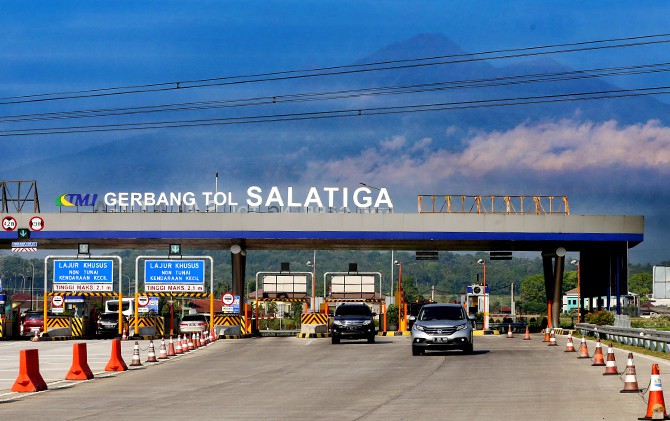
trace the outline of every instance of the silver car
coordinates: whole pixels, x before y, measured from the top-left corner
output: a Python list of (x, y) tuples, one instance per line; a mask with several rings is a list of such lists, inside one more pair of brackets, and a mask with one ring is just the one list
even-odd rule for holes
[(411, 330), (412, 344), (412, 356), (423, 355), (427, 350), (444, 350), (459, 349), (466, 353), (473, 353), (473, 316), (468, 317), (463, 307), (458, 304), (427, 304), (422, 307), (416, 318), (410, 316), (410, 321), (414, 322)]

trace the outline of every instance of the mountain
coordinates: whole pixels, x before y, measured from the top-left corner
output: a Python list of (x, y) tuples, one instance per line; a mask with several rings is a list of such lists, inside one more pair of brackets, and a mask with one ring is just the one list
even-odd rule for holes
[[(572, 70), (558, 62), (560, 56), (516, 58), (511, 64), (502, 61), (466, 61), (456, 64), (415, 67), (364, 73), (246, 85), (239, 87), (162, 94), (154, 103), (256, 97), (378, 87), (393, 87), (450, 82), (488, 85), (476, 88), (444, 89), (421, 93), (342, 98), (336, 101), (273, 103), (257, 107), (223, 108), (182, 113), (167, 113), (149, 117), (118, 117), (118, 122), (133, 122), (145, 118), (167, 121), (312, 112), (472, 101), (473, 107), (468, 109), (325, 119), (313, 115), (307, 120), (271, 123), (243, 124), (121, 132), (57, 135), (46, 137), (2, 137), (0, 141), (4, 151), (0, 180), (37, 179), (44, 210), (53, 212), (53, 198), (66, 192), (147, 191), (208, 191), (213, 189), (215, 172), (219, 171), (222, 190), (243, 188), (250, 185), (307, 185), (324, 174), (320, 164), (362, 156), (385, 146), (393, 158), (403, 159), (409, 167), (426, 158), (409, 150), (402, 155), (393, 155), (393, 139), (405, 138), (414, 143), (426, 138), (429, 150), (461, 151), (465, 146), (463, 140), (472, 133), (505, 131), (523, 124), (529, 125), (566, 120), (598, 124), (612, 119), (622, 125), (645, 123), (652, 118), (667, 123), (670, 106), (651, 97), (634, 97), (601, 101), (556, 102), (523, 106), (476, 108), (476, 101), (493, 98), (517, 98), (549, 96), (570, 92), (591, 92), (618, 89), (610, 79), (555, 80), (549, 83), (505, 83), (509, 77), (565, 72)], [(384, 63), (415, 58), (451, 56), (451, 60), (468, 58), (465, 51), (441, 34), (422, 34), (383, 48), (351, 64)], [(361, 168), (360, 180), (385, 179), (396, 187), (400, 211), (414, 211), (417, 192), (389, 174)], [(538, 176), (529, 173), (524, 179), (506, 181), (506, 189), (530, 190)], [(95, 123), (95, 119), (82, 119), (70, 124), (81, 125)], [(461, 190), (459, 178), (453, 178), (450, 189)], [(145, 105), (139, 100), (128, 100), (127, 105)], [(119, 107), (122, 99), (115, 99), (113, 105)], [(61, 121), (53, 123), (55, 127), (67, 124)], [(343, 175), (326, 173), (333, 178)]]

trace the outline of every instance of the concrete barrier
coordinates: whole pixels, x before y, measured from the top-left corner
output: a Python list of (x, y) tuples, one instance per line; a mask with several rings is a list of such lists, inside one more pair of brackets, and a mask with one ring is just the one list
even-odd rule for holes
[(224, 336), (228, 336), (241, 335), (242, 333), (241, 326), (237, 325), (238, 326), (217, 326), (219, 325), (215, 326), (215, 330), (217, 337)]
[(309, 334), (328, 333), (328, 325), (326, 324), (302, 324), (301, 327), (301, 334)]

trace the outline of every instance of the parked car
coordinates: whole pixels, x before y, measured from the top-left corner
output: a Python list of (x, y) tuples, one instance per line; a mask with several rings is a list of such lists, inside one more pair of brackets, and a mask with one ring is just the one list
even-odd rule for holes
[(179, 325), (179, 334), (190, 333), (201, 333), (209, 329), (209, 322), (210, 316), (207, 314), (188, 314), (183, 317)]
[(467, 316), (463, 307), (458, 304), (426, 304), (421, 309), (416, 317), (410, 315), (410, 319), (414, 322), (411, 330), (412, 346), (412, 356), (423, 355), (427, 350), (442, 350), (459, 349), (466, 353), (473, 353), (473, 326), (474, 316)]
[(35, 332), (42, 333), (44, 330), (44, 314), (42, 310), (32, 311), (32, 310), (24, 313), (20, 316), (19, 331), (20, 336), (34, 336)]
[[(99, 335), (112, 335), (110, 336), (118, 335), (119, 312), (110, 312), (101, 314), (99, 320), (97, 321), (96, 334)], [(123, 315), (123, 321), (124, 327), (128, 325), (128, 321), (125, 315)]]
[(370, 343), (374, 343), (376, 334), (376, 330), (373, 317), (376, 315), (371, 310), (369, 306), (363, 303), (343, 303), (336, 308), (334, 318), (331, 329), (331, 339), (333, 344), (339, 344), (341, 339), (366, 339)]

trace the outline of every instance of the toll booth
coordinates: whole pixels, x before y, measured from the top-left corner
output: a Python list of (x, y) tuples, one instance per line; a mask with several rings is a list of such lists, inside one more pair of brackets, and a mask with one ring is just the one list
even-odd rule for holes
[(489, 303), (490, 303), (489, 294), (489, 287), (484, 288), (484, 286), (476, 284), (476, 285), (467, 286), (465, 298), (465, 308), (468, 315), (475, 315), (479, 312), (488, 313)]
[[(324, 273), (324, 287), (328, 291), (325, 301), (325, 311), (329, 316), (329, 325), (336, 306), (342, 303), (349, 302), (360, 302), (367, 303), (378, 316), (379, 329), (385, 331), (386, 329), (386, 302), (384, 298), (381, 294), (381, 288), (382, 276), (380, 272), (358, 272), (356, 264), (352, 263), (348, 272), (328, 272)], [(380, 286), (379, 291), (377, 291), (376, 285)]]
[[(254, 318), (253, 329), (257, 332), (261, 330), (261, 321), (266, 320), (265, 324), (274, 323), (279, 319), (279, 330), (283, 330), (281, 319), (285, 313), (291, 313), (296, 305), (301, 306), (303, 315), (301, 322), (306, 322), (305, 316), (311, 303), (317, 308), (320, 301), (308, 293), (308, 284), (313, 284), (313, 272), (292, 272), (287, 264), (282, 264), (282, 270), (278, 272), (257, 272), (256, 277), (256, 290), (248, 295), (254, 306)], [(262, 305), (265, 310), (272, 304), (277, 305), (278, 318), (276, 314), (268, 315), (260, 310)], [(306, 321), (311, 322), (313, 317)]]

